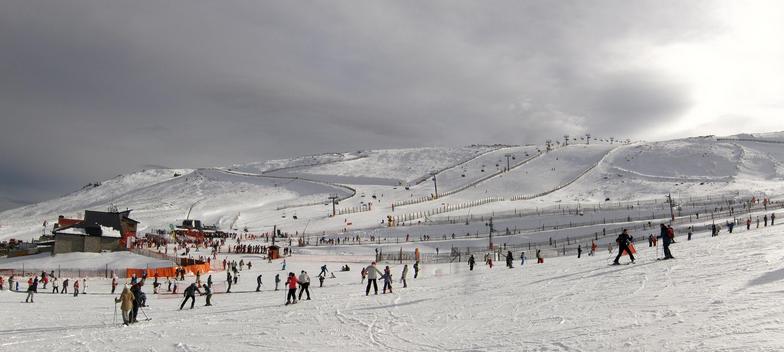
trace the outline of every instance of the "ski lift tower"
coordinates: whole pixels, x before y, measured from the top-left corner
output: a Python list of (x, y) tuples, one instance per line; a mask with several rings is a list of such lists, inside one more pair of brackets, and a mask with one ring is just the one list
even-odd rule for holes
[(489, 226), (489, 249), (492, 250), (494, 249), (492, 238), (494, 230), (494, 228), (492, 216), (486, 224), (485, 224), (488, 228)]
[(336, 194), (331, 194), (328, 198), (330, 201), (332, 205), (332, 215), (333, 217), (336, 216), (336, 205), (338, 202), (339, 196)]
[(506, 170), (507, 172), (510, 171), (510, 158), (514, 156), (512, 155), (514, 154), (508, 153), (504, 155), (506, 157), (507, 161), (507, 166)]
[(434, 183), (434, 199), (436, 199), (438, 198), (437, 181), (436, 177), (437, 173), (436, 171), (429, 172), (431, 173), (429, 174), (432, 175), (432, 180)]

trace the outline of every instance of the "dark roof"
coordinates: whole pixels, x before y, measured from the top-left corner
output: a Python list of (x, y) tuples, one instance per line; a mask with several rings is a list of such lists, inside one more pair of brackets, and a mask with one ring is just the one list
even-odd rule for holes
[(85, 215), (84, 223), (100, 225), (113, 228), (122, 233), (122, 222), (123, 220), (135, 223), (140, 223), (128, 217), (131, 210), (128, 210), (120, 212), (106, 212), (86, 210)]

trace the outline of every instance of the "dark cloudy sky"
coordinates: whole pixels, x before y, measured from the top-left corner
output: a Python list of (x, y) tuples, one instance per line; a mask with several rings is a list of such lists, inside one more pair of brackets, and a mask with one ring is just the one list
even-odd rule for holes
[(185, 167), (213, 166), (315, 153), (373, 148), (491, 143), (541, 143), (545, 137), (589, 132), (596, 136), (659, 139), (701, 134), (783, 130), (784, 54), (784, 7), (781, 2), (609, 1), (67, 1), (4, 0), (0, 6), (0, 209), (62, 195), (91, 182), (150, 166)]

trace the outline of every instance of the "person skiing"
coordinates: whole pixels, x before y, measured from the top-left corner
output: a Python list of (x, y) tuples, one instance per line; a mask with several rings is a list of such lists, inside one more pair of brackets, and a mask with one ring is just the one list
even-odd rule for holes
[(63, 294), (67, 294), (68, 289), (69, 285), (69, 280), (67, 277), (63, 282), (63, 287), (60, 293)]
[(116, 288), (118, 284), (116, 275), (112, 277), (111, 288), (111, 293), (112, 295), (115, 294)]
[(764, 222), (764, 227), (767, 227), (768, 225), (768, 216), (766, 213), (763, 218)]
[[(367, 274), (367, 278), (368, 280), (366, 290), (366, 296), (369, 295), (370, 288), (372, 283), (374, 290), (374, 294), (378, 294), (377, 284), (377, 280), (378, 276), (383, 274), (376, 268), (376, 262), (374, 261), (366, 268)], [(416, 276), (416, 268), (415, 270), (415, 278)]]
[(577, 253), (578, 253), (577, 257), (578, 259), (581, 258), (582, 250), (581, 245), (578, 245)]
[(231, 293), (231, 288), (233, 280), (232, 281), (232, 276), (230, 271), (227, 271), (227, 282), (228, 284), (226, 293)]
[(259, 292), (262, 284), (262, 274), (259, 274), (257, 277), (257, 285), (256, 292)]
[(418, 259), (413, 266), (414, 270), (414, 279), (416, 279), (418, 277), (418, 273), (420, 269), (419, 263)]
[(541, 254), (541, 250), (539, 249), (537, 249), (536, 252), (537, 263), (540, 264), (542, 264), (544, 262), (543, 258)]
[(389, 292), (392, 293), (392, 289), (391, 284), (392, 280), (391, 273), (389, 266), (386, 266), (383, 273), (382, 278), (384, 280), (383, 291), (382, 289), (382, 294), (386, 294), (387, 289), (389, 289)]
[(278, 291), (278, 287), (280, 282), (281, 282), (279, 275), (280, 274), (276, 274), (275, 277), (274, 281), (275, 283), (275, 291)]
[(300, 286), (299, 297), (298, 295), (298, 300), (302, 300), (302, 296), (303, 292), (305, 292), (307, 296), (307, 300), (311, 300), (309, 290), (310, 278), (306, 271), (302, 270), (300, 275), (298, 279), (298, 282)]
[(74, 280), (73, 288), (74, 292), (73, 293), (74, 297), (77, 297), (79, 293), (79, 282), (78, 278)]
[(185, 298), (181, 304), (180, 309), (181, 310), (182, 310), (184, 306), (190, 298), (191, 302), (191, 307), (189, 308), (193, 309), (194, 308), (195, 300), (195, 294), (197, 291), (200, 295), (202, 293), (201, 292), (198, 288), (196, 284), (197, 283), (192, 283), (184, 290), (183, 294)]
[(750, 217), (746, 220), (746, 224), (747, 230), (750, 230), (751, 223), (751, 219)]
[(326, 265), (322, 265), (320, 274), (318, 275), (322, 275), (322, 274), (326, 275), (328, 271), (327, 269), (327, 265), (325, 264)]
[[(52, 285), (53, 287), (52, 294), (59, 293), (59, 281), (57, 277), (52, 276)], [(2, 289), (2, 279), (0, 279), (0, 289)]]
[(628, 233), (628, 229), (623, 229), (622, 233), (617, 237), (616, 242), (618, 245), (618, 253), (612, 265), (619, 265), (619, 258), (623, 255), (624, 251), (628, 252), (631, 262), (634, 263), (634, 257), (631, 250), (630, 251), (629, 245), (632, 241), (632, 237)]
[(319, 274), (318, 277), (320, 286), (318, 287), (323, 287), (323, 284), (325, 280), (325, 275), (323, 274)]
[(287, 299), (285, 305), (288, 305), (297, 302), (296, 292), (297, 288), (297, 280), (296, 275), (292, 272), (290, 272), (287, 278), (286, 285), (288, 289)]
[(34, 293), (38, 292), (37, 291), (38, 279), (36, 276), (35, 280), (29, 281), (28, 284), (27, 293), (27, 297), (25, 301), (25, 303), (34, 303), (33, 298), (34, 300)]
[(469, 270), (472, 271), (473, 271), (475, 264), (475, 259), (473, 254), (471, 254), (468, 260)]
[(210, 286), (208, 285), (203, 286), (204, 290), (205, 290), (204, 295), (206, 295), (206, 302), (205, 306), (212, 306), (211, 301), (212, 294), (212, 290)]
[(407, 280), (406, 280), (408, 272), (408, 266), (409, 265), (405, 264), (401, 274), (401, 281), (403, 284), (403, 288), (407, 288)]
[(664, 259), (675, 259), (671, 254), (669, 247), (671, 243), (674, 236), (674, 230), (670, 227), (661, 224), (661, 235), (663, 242)]
[(131, 312), (130, 317), (130, 323), (136, 323), (137, 319), (138, 311), (141, 306), (142, 302), (142, 297), (141, 297), (143, 293), (141, 289), (142, 282), (138, 282), (137, 284), (131, 286), (131, 292), (134, 298), (132, 304)]
[(121, 311), (123, 320), (123, 324), (127, 326), (131, 323), (131, 310), (133, 307), (133, 302), (135, 298), (133, 294), (129, 289), (128, 285), (125, 285), (119, 297), (120, 298), (115, 298), (115, 304), (122, 302), (121, 303)]

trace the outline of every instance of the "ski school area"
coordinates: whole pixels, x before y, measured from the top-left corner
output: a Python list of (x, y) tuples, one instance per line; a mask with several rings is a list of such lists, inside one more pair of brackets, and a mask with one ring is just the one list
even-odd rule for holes
[[(784, 287), (782, 232), (771, 211), (758, 213), (766, 221), (758, 226), (754, 220), (747, 227), (745, 220), (759, 215), (751, 212), (729, 233), (725, 218), (717, 235), (701, 228), (690, 235), (677, 230), (671, 250), (674, 260), (662, 260), (661, 243), (648, 247), (648, 233), (659, 229), (631, 231), (636, 248), (634, 265), (611, 266), (619, 249), (603, 245), (591, 256), (588, 249), (578, 258), (576, 254), (549, 256), (539, 265), (529, 251), (523, 264), (517, 249), (510, 263), (504, 261), (507, 250), (494, 258), (502, 260), (493, 266), (482, 260), (500, 251), (474, 252), (476, 264), (471, 271), (466, 258), (450, 262), (421, 258), (416, 279), (412, 260), (383, 258), (373, 250), (392, 246), (374, 244), (293, 248), (291, 255), (270, 261), (265, 254), (228, 253), (229, 240), (219, 253), (218, 261), (244, 263), (231, 278), (230, 294), (227, 273), (222, 268), (199, 274), (198, 283), (211, 282), (211, 307), (207, 305), (204, 285), (195, 296), (195, 304), (184, 302), (183, 292), (198, 278), (189, 272), (182, 280), (158, 278), (160, 285), (153, 293), (153, 277), (122, 278), (112, 295), (112, 278), (88, 278), (80, 283), (80, 295), (52, 293), (52, 282), (32, 295), (35, 303), (24, 303), (30, 274), (16, 278), (21, 291), (9, 291), (7, 276), (0, 299), (5, 318), (0, 323), (0, 346), (3, 351), (44, 350), (73, 351), (98, 350), (102, 351), (321, 350), (407, 350), (438, 351), (445, 350), (530, 351), (777, 350), (784, 342), (784, 309), (778, 302)], [(123, 327), (122, 302), (116, 303), (125, 284), (138, 281), (147, 302), (139, 306), (137, 322)], [(391, 290), (384, 293), (382, 275), (377, 275), (378, 295), (361, 274), (375, 259), (384, 259), (375, 266), (383, 273), (389, 266)], [(296, 291), (297, 304), (286, 305), (289, 272), (299, 278), (305, 271), (310, 278), (309, 292)], [(401, 283), (403, 267), (408, 266), (405, 289)], [(240, 242), (249, 245), (267, 243), (257, 239)], [(176, 282), (177, 292), (170, 291), (169, 281)], [(627, 257), (620, 258), (621, 265), (631, 262)], [(620, 231), (606, 235), (614, 240)], [(423, 252), (432, 250), (421, 244)]]

